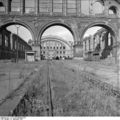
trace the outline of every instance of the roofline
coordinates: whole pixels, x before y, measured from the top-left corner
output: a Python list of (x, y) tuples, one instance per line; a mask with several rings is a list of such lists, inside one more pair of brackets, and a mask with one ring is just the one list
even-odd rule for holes
[[(50, 36), (52, 35), (48, 36), (42, 37), (41, 42), (45, 41), (47, 39), (51, 39), (52, 38), (52, 39), (60, 41), (66, 44), (70, 47), (72, 46), (62, 38), (57, 36)], [(52, 41), (53, 40), (51, 40), (51, 41)]]

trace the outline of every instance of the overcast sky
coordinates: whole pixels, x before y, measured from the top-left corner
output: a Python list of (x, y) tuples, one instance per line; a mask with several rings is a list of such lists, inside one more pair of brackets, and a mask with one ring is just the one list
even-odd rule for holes
[(62, 38), (67, 41), (72, 41), (73, 42), (74, 41), (72, 33), (66, 28), (61, 26), (53, 26), (49, 28), (43, 33), (43, 36), (47, 36), (51, 35), (54, 36), (58, 36)]
[(98, 30), (102, 28), (103, 27), (94, 26), (96, 27), (92, 27), (87, 30), (84, 35), (84, 38), (91, 35), (95, 34)]
[[(29, 30), (26, 28), (22, 26), (20, 26), (18, 30), (18, 35), (26, 41), (28, 42), (29, 39), (32, 39), (32, 36)], [(10, 25), (12, 26), (7, 27), (8, 30), (16, 34), (17, 34), (17, 29), (15, 25)]]

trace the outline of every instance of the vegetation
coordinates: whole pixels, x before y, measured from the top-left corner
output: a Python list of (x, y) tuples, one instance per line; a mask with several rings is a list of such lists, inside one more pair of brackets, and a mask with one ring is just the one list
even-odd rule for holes
[[(114, 91), (112, 87), (94, 79), (87, 78), (84, 74), (73, 69), (69, 69), (69, 68), (63, 66), (63, 64), (58, 64), (54, 62), (55, 63), (54, 65), (50, 64), (50, 73), (52, 86), (53, 106), (53, 112), (54, 116), (119, 116), (120, 114), (120, 107), (119, 109), (120, 103), (120, 96), (118, 91)], [(32, 116), (48, 116), (49, 107), (48, 104), (46, 85), (46, 79), (45, 77), (46, 73), (46, 69), (45, 67), (41, 69), (39, 74), (34, 81), (31, 86), (30, 86), (28, 91), (21, 102), (15, 110), (13, 115)]]

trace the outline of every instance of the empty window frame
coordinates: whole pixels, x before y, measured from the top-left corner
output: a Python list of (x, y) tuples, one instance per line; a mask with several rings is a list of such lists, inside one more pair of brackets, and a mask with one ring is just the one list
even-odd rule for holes
[(65, 49), (65, 46), (63, 46), (63, 49)]
[(90, 5), (91, 9), (91, 13), (94, 14), (102, 14), (104, 10), (104, 2), (101, 0), (92, 0), (91, 3), (91, 7)]
[(5, 46), (8, 47), (8, 40), (9, 40), (7, 35), (5, 35)]
[(0, 47), (2, 44), (2, 34), (0, 34)]
[(39, 0), (39, 12), (42, 13), (46, 13), (50, 12), (50, 0)]
[(117, 15), (117, 7), (115, 6), (111, 6), (109, 9), (109, 14), (112, 15)]
[(76, 0), (67, 0), (67, 13), (76, 14), (77, 12), (77, 4)]
[(2, 0), (0, 2), (0, 12), (5, 12), (5, 8), (4, 1)]
[(63, 9), (63, 0), (53, 0), (53, 12), (62, 13)]
[(90, 0), (81, 0), (81, 13), (85, 15), (89, 15), (90, 11)]
[(25, 13), (29, 14), (30, 13), (35, 13), (35, 6), (36, 0), (25, 0)]
[(12, 0), (11, 3), (11, 12), (20, 12), (21, 10), (21, 0)]

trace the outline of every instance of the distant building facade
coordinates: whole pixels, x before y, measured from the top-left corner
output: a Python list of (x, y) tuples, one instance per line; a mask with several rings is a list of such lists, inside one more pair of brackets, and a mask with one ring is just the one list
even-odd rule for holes
[(35, 44), (37, 45), (33, 44), (32, 43), (32, 47), (33, 51), (36, 51), (36, 55), (38, 59), (54, 59), (58, 58), (59, 59), (64, 59), (62, 58), (68, 59), (73, 58), (73, 46), (70, 46), (72, 45), (64, 40), (64, 39), (57, 36), (45, 36), (47, 37), (43, 37), (41, 40), (41, 45)]
[(114, 45), (116, 44), (113, 44), (113, 37), (111, 33), (107, 30), (103, 28), (99, 30), (94, 34), (94, 35), (86, 37), (85, 39), (84, 37), (83, 43), (83, 47), (84, 55), (91, 52), (91, 53), (94, 52), (99, 52), (101, 57), (102, 59), (103, 57), (103, 59), (108, 57), (109, 56), (115, 56), (115, 51), (114, 47), (115, 47)]

